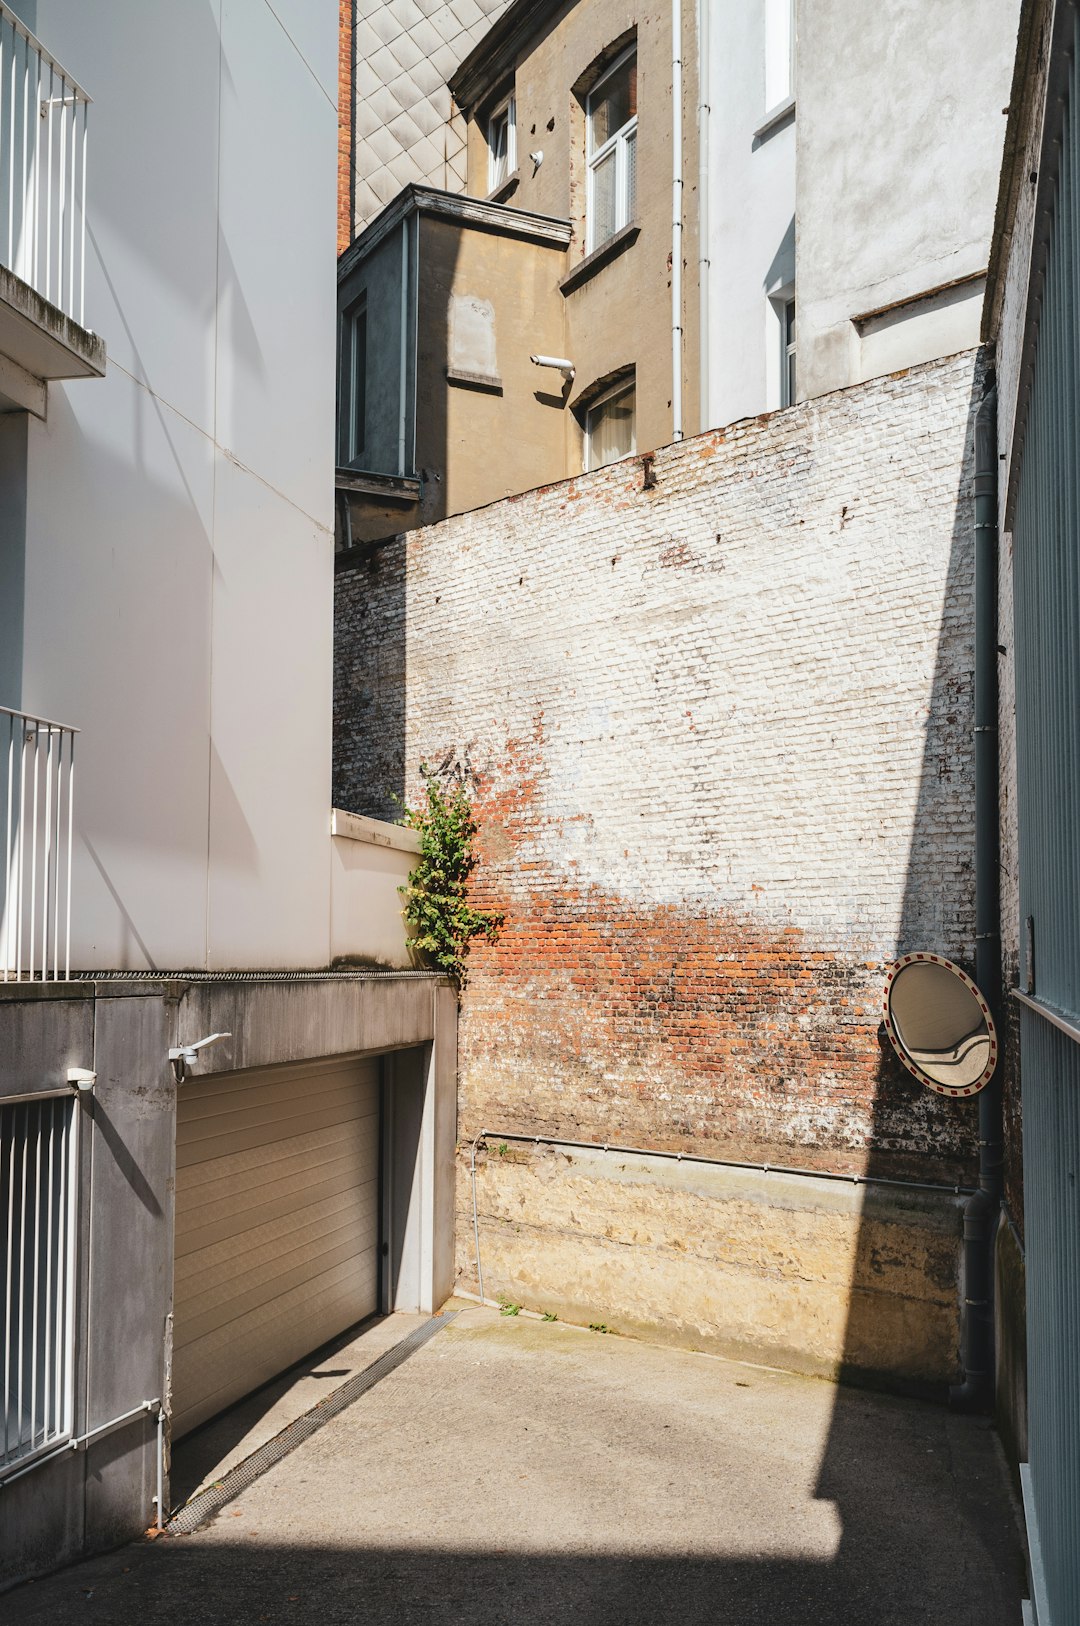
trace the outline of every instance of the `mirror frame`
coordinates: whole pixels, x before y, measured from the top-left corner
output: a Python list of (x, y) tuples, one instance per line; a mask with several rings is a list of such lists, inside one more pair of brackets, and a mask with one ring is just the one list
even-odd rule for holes
[[(988, 1003), (979, 988), (961, 968), (943, 956), (924, 952), (918, 952), (903, 956), (892, 964), (887, 973), (883, 996), (884, 1025), (891, 1044), (903, 1065), (920, 1083), (937, 1093), (953, 1099), (974, 1096), (988, 1085), (997, 1067), (999, 1049), (996, 1027)], [(934, 1079), (912, 1060), (904, 1047), (891, 1017), (891, 994), (895, 979), (906, 966), (919, 962), (931, 963), (942, 967), (960, 980), (975, 995), (987, 1026), (990, 1046), (987, 1065), (980, 1077), (971, 1084), (963, 1087), (945, 1085)]]

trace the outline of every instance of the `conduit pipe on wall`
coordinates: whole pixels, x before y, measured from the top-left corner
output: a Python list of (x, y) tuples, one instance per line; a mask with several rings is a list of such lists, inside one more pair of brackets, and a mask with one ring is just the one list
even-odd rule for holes
[(673, 130), (673, 202), (671, 282), (672, 302), (672, 408), (673, 441), (680, 441), (683, 437), (683, 407), (682, 248), (683, 219), (682, 18), (682, 0), (672, 0), (672, 108)]
[[(997, 534), (997, 448), (996, 389), (991, 389), (979, 406), (975, 419), (974, 524), (975, 624), (974, 721), (976, 935), (975, 977), (1001, 1030), (1001, 974), (999, 865), (1000, 841), (998, 757)], [(994, 1387), (994, 1329), (993, 1306), (994, 1244), (1003, 1191), (1002, 1063), (978, 1099), (979, 1184), (965, 1206), (963, 1258), (964, 1299), (961, 1338), (964, 1380), (950, 1390), (950, 1404), (962, 1410), (984, 1409), (992, 1402)]]
[(709, 170), (711, 127), (710, 11), (712, 0), (698, 0), (698, 76), (699, 82), (698, 137), (699, 323), (699, 432), (712, 428), (710, 388), (710, 272), (711, 268), (709, 226)]

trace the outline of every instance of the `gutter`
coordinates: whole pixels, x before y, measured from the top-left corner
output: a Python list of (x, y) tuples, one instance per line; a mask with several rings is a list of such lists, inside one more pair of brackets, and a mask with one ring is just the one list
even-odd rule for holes
[(683, 338), (682, 315), (683, 225), (683, 119), (682, 0), (672, 0), (671, 18), (672, 38), (672, 96), (673, 194), (671, 283), (672, 317), (672, 438), (675, 443), (683, 439)]
[[(1000, 831), (998, 763), (997, 569), (997, 392), (993, 387), (981, 402), (975, 417), (975, 638), (974, 717), (976, 936), (975, 979), (1001, 1028), (1000, 886), (999, 881)], [(965, 1205), (963, 1257), (964, 1297), (961, 1340), (964, 1380), (950, 1389), (950, 1405), (961, 1410), (985, 1410), (993, 1401), (994, 1388), (993, 1252), (1003, 1193), (1002, 1071), (1000, 1060), (997, 1072), (978, 1097), (979, 1187)]]
[(712, 428), (710, 389), (710, 277), (711, 269), (708, 202), (710, 185), (709, 170), (711, 130), (711, 76), (709, 23), (711, 0), (698, 0), (698, 72), (699, 86), (698, 131), (699, 289), (699, 433)]

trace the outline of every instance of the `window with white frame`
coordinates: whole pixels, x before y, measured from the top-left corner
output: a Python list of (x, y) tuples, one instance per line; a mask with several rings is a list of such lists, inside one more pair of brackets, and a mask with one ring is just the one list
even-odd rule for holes
[(636, 45), (618, 57), (589, 93), (586, 103), (587, 185), (587, 253), (595, 250), (634, 219), (636, 200), (637, 61)]
[(636, 449), (635, 396), (635, 378), (631, 377), (622, 379), (587, 407), (585, 422), (585, 453), (584, 462), (586, 470), (595, 470), (634, 453)]
[(493, 192), (503, 186), (516, 169), (516, 107), (515, 98), (512, 93), (494, 109), (488, 118), (488, 137), (489, 159), (488, 191)]
[(77, 1189), (77, 1101), (70, 1094), (0, 1103), (0, 1315), (5, 1323), (2, 1354), (4, 1412), (0, 1440), (0, 1481), (70, 1437), (73, 1431)]
[(796, 311), (795, 298), (784, 301), (781, 313), (782, 327), (782, 347), (781, 406), (788, 407), (796, 404), (796, 329), (795, 325)]

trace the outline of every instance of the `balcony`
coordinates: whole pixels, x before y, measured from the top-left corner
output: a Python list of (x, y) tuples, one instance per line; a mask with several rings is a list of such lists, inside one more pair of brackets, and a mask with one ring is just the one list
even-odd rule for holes
[(89, 96), (4, 3), (0, 0), (0, 411), (26, 410), (44, 417), (47, 383), (52, 380), (104, 375), (105, 343), (85, 328), (86, 197)]
[(6, 778), (6, 797), (0, 805), (0, 838), (3, 842), (4, 868), (0, 878), (0, 982), (70, 980), (72, 848), (74, 823), (74, 757), (76, 729), (28, 714), (0, 707), (0, 795)]

